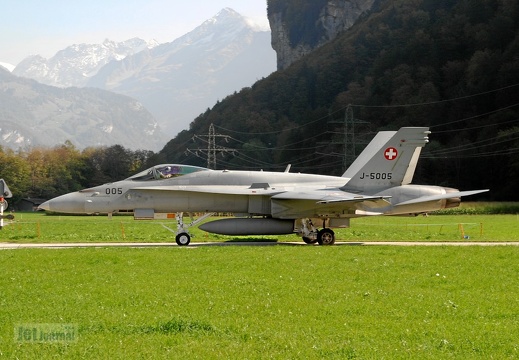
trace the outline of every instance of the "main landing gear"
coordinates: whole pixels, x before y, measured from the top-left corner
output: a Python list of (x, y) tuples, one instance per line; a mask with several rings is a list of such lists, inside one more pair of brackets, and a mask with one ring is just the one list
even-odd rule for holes
[(311, 219), (302, 219), (302, 224), (301, 228), (300, 233), (304, 242), (308, 244), (313, 244), (317, 243), (320, 245), (333, 245), (335, 242), (335, 235), (333, 231), (329, 228), (325, 228), (318, 230), (313, 224)]
[(317, 235), (317, 241), (319, 245), (333, 245), (335, 242), (335, 236), (334, 231), (328, 228), (324, 228), (319, 231)]
[(174, 213), (177, 221), (177, 231), (175, 231), (163, 224), (161, 225), (166, 229), (176, 234), (175, 238), (177, 245), (182, 246), (188, 246), (191, 240), (191, 236), (188, 230), (191, 227), (196, 225), (207, 218), (213, 215), (215, 213), (207, 213), (195, 220), (194, 221), (191, 213), (188, 214), (192, 222), (186, 225), (183, 221), (183, 211), (178, 213)]

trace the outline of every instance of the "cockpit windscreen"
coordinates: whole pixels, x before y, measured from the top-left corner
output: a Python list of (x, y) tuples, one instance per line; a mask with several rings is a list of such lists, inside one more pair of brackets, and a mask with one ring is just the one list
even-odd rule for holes
[(188, 165), (168, 164), (161, 164), (163, 165), (158, 165), (143, 171), (128, 178), (127, 180), (141, 181), (156, 180), (182, 176), (188, 174), (201, 171), (210, 171), (209, 169), (195, 166)]

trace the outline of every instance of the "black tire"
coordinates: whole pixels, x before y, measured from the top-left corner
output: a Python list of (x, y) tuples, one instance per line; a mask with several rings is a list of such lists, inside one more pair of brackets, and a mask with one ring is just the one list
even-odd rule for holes
[(333, 245), (335, 242), (335, 236), (334, 232), (330, 229), (328, 228), (324, 228), (318, 232), (317, 241), (320, 245)]
[(308, 244), (315, 244), (317, 242), (317, 238), (311, 238), (303, 236), (302, 238), (305, 243)]
[(181, 246), (185, 246), (189, 245), (190, 241), (191, 238), (189, 234), (185, 233), (181, 233), (177, 235), (176, 236), (176, 241), (177, 245)]

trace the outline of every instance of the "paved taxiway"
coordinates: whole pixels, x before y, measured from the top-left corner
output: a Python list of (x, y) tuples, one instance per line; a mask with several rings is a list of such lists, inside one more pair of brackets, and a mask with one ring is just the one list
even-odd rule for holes
[[(175, 242), (169, 243), (0, 243), (0, 249), (22, 249), (35, 248), (54, 249), (77, 248), (88, 248), (92, 247), (97, 248), (120, 247), (142, 248), (151, 247), (179, 247)], [(336, 246), (406, 246), (519, 246), (519, 242), (335, 242)], [(273, 241), (257, 242), (240, 242), (233, 241), (229, 242), (193, 242), (185, 248), (193, 248), (207, 246), (272, 246), (276, 245), (283, 246), (310, 246), (302, 242), (277, 242)]]

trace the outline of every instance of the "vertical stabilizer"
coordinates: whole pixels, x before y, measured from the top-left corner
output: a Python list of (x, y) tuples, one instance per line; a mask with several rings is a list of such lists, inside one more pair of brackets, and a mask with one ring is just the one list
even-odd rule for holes
[(362, 191), (379, 190), (411, 183), (414, 174), (421, 149), (428, 141), (429, 127), (405, 127), (395, 132), (382, 132), (377, 135), (359, 157), (359, 162), (355, 161), (345, 173), (346, 177), (351, 177), (343, 189), (349, 191)]
[(361, 153), (348, 168), (342, 177), (348, 178), (352, 178), (377, 152), (381, 150), (381, 147), (387, 143), (396, 133), (396, 131), (379, 131), (376, 135), (371, 141), (364, 149)]

